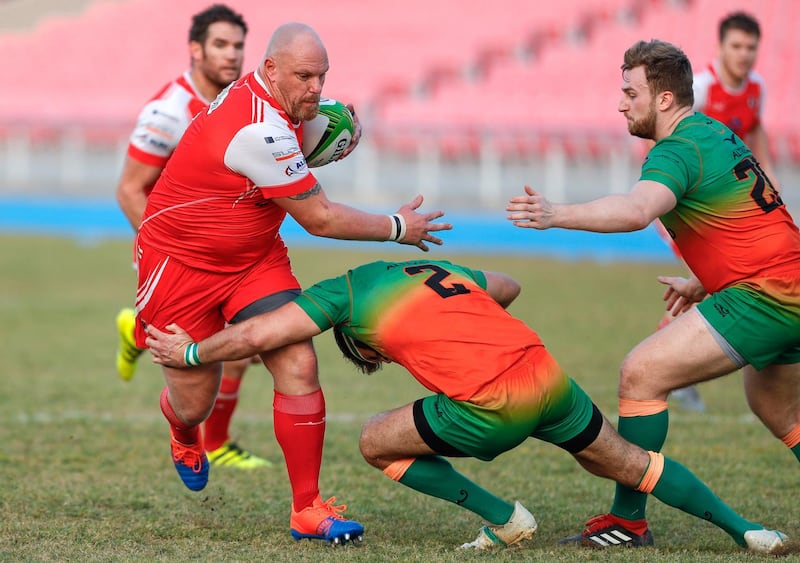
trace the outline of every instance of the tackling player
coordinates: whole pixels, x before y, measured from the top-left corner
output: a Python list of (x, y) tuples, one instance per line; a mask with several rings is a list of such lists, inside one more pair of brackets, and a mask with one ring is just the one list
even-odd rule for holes
[(727, 532), (739, 545), (757, 552), (771, 552), (783, 544), (786, 536), (740, 517), (685, 467), (657, 452), (648, 452), (622, 439), (575, 381), (566, 376), (533, 330), (504, 310), (519, 294), (519, 284), (504, 274), (475, 270), (448, 262), (418, 260), (403, 262), (375, 262), (354, 268), (342, 276), (322, 281), (305, 290), (296, 300), (271, 313), (256, 316), (196, 343), (178, 325), (168, 325), (171, 335), (149, 325), (147, 342), (157, 362), (178, 367), (244, 357), (306, 339), (332, 328), (339, 348), (363, 373), (372, 374), (387, 362), (397, 362), (433, 394), (371, 418), (362, 429), (360, 448), (365, 460), (390, 478), (421, 493), (454, 503), (488, 520), (474, 541), (463, 544), (462, 549), (485, 549), (516, 544), (531, 537), (538, 527), (534, 517), (519, 501), (511, 503), (487, 491), (458, 472), (444, 457), (473, 457), (487, 462), (533, 437), (556, 445), (571, 453), (588, 472), (617, 481), (704, 520), (708, 520)]

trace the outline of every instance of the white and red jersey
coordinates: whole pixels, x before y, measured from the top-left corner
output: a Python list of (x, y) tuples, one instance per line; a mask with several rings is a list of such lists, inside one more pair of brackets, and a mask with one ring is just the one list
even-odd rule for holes
[(210, 103), (198, 91), (192, 82), (190, 72), (186, 71), (183, 75), (162, 87), (144, 107), (138, 117), (136, 125), (130, 137), (127, 153), (130, 158), (148, 165), (164, 167), (175, 149), (180, 139), (195, 115), (207, 108)]
[(765, 95), (764, 81), (758, 73), (751, 71), (742, 86), (736, 90), (731, 90), (724, 86), (720, 80), (714, 63), (709, 65), (705, 70), (695, 75), (693, 79), (694, 101), (694, 109), (722, 122), (737, 134), (741, 138), (745, 140), (750, 131), (760, 123)]
[(240, 272), (274, 252), (285, 251), (278, 231), (286, 212), (272, 202), (270, 198), (291, 196), (310, 190), (317, 182), (309, 170), (302, 152), (302, 122), (292, 123), (255, 73), (250, 73), (228, 86), (208, 108), (191, 122), (149, 197), (138, 239), (140, 248), (152, 247), (193, 268), (223, 272)]

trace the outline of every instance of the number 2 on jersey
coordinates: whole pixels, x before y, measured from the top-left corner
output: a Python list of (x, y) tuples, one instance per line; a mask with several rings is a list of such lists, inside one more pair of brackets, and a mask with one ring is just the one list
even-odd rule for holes
[(451, 274), (440, 266), (433, 264), (422, 264), (414, 266), (410, 266), (403, 269), (409, 275), (417, 275), (426, 271), (434, 272), (425, 280), (425, 284), (432, 289), (443, 298), (447, 298), (457, 295), (470, 293), (470, 290), (460, 283), (455, 283), (449, 286), (443, 284), (442, 281)]

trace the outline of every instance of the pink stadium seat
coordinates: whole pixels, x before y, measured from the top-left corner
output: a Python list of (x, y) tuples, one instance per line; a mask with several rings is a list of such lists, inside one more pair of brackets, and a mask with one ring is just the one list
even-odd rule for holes
[[(736, 1), (691, 2), (684, 6), (671, 2), (652, 0), (635, 3), (639, 8), (640, 20), (634, 24), (606, 19), (592, 26), (585, 42), (560, 41), (548, 44), (533, 61), (525, 63), (506, 58), (495, 60), (478, 83), (451, 82), (440, 86), (427, 100), (415, 100), (412, 107), (397, 99), (380, 108), (379, 120), (388, 128), (419, 123), (470, 123), (483, 127), (493, 125), (510, 128), (577, 131), (571, 137), (579, 141), (567, 143), (596, 153), (603, 145), (594, 141), (597, 131), (624, 131), (624, 123), (616, 110), (620, 94), (620, 66), (624, 50), (639, 39), (661, 38), (681, 46), (699, 70), (717, 55), (717, 22), (729, 12), (740, 8)], [(758, 69), (765, 77), (768, 90), (765, 119), (768, 129), (784, 137), (799, 129), (800, 118), (793, 108), (793, 99), (800, 83), (800, 44), (796, 43), (794, 25), (800, 16), (800, 3), (789, 0), (772, 0), (759, 3), (759, 12), (754, 14), (762, 20), (763, 37)]]
[[(415, 0), (397, 3), (342, 0), (331, 10), (320, 10), (315, 0), (295, 0), (292, 10), (317, 29), (328, 47), (331, 65), (326, 94), (362, 105), (370, 105), (380, 93), (409, 91), (418, 84), (435, 79), (439, 73), (455, 76), (466, 66), (494, 53), (507, 56), (535, 30), (548, 29), (559, 33), (591, 7), (602, 13), (631, 0), (561, 0), (557, 15), (549, 6), (522, 0), (495, 0), (490, 11), (483, 4), (465, 3), (456, 4)], [(40, 119), (114, 119), (129, 121), (147, 97), (187, 65), (186, 36), (189, 16), (199, 8), (195, 0), (172, 0), (167, 11), (160, 0), (116, 0), (112, 2), (95, 1), (82, 15), (47, 18), (31, 33), (0, 36), (3, 53), (14, 53), (19, 72), (11, 74), (30, 87), (25, 96), (16, 96), (14, 89), (3, 89), (0, 119), (23, 116)], [(246, 68), (252, 68), (260, 59), (271, 31), (285, 19), (255, 0), (242, 0), (230, 3), (245, 15), (251, 29), (246, 54)], [(46, 81), (57, 85), (63, 105), (56, 109), (39, 85)], [(52, 65), (54, 52), (62, 63), (65, 53), (86, 62), (82, 65)], [(50, 68), (53, 74), (43, 73), (39, 70)]]
[[(398, 146), (410, 147), (408, 131), (421, 126), (433, 137), (437, 128), (448, 152), (473, 148), (484, 130), (506, 131), (498, 143), (509, 155), (526, 147), (542, 147), (563, 136), (563, 130), (577, 131), (573, 145), (593, 153), (602, 149), (602, 135), (624, 133), (624, 124), (617, 112), (622, 51), (636, 40), (658, 37), (682, 46), (698, 69), (715, 56), (718, 19), (742, 4), (737, 0), (674, 1), (670, 0), (559, 0), (557, 11), (548, 4), (523, 0), (494, 0), (491, 5), (410, 0), (400, 3), (339, 0), (333, 9), (320, 10), (316, 0), (295, 0), (292, 9), (319, 32), (328, 49), (331, 66), (324, 94), (357, 105), (366, 123), (384, 141), (397, 131)], [(165, 11), (161, 0), (116, 0), (112, 2), (95, 1), (82, 15), (47, 18), (31, 32), (0, 34), (0, 47), (5, 63), (0, 92), (0, 126), (21, 121), (61, 123), (114, 123), (129, 127), (141, 106), (160, 86), (186, 68), (188, 20), (198, 9), (197, 0), (172, 0)], [(800, 84), (800, 48), (794, 27), (800, 19), (800, 3), (795, 0), (762, 0), (754, 8), (763, 28), (762, 52), (757, 66), (769, 85), (765, 117), (768, 128), (785, 137), (800, 129), (800, 119), (793, 100)], [(244, 14), (250, 28), (245, 56), (246, 72), (258, 65), (271, 32), (285, 18), (256, 0), (233, 0), (229, 3)], [(618, 16), (625, 11), (639, 15), (639, 21), (631, 26)], [(518, 52), (533, 49), (529, 62), (518, 62)], [(586, 35), (583, 43), (570, 40), (578, 31)]]

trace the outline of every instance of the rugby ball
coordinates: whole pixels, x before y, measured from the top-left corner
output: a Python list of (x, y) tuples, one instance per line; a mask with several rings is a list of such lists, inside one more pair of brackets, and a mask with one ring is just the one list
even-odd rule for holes
[(320, 167), (335, 161), (340, 158), (351, 142), (355, 129), (353, 117), (345, 105), (337, 100), (322, 98), (319, 104), (319, 114), (313, 119), (303, 123), (303, 134), (302, 151), (309, 167)]

